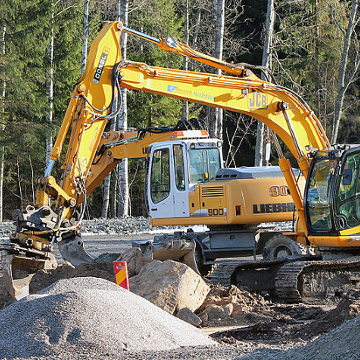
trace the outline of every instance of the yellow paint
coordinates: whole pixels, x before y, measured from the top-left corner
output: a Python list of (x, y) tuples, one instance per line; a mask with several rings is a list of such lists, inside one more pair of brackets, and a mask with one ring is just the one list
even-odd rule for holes
[(126, 278), (127, 276), (125, 267), (122, 267), (116, 275), (116, 284), (118, 285), (122, 284), (122, 283)]
[(345, 236), (360, 234), (360, 226), (358, 226), (356, 227), (340, 231), (340, 234)]

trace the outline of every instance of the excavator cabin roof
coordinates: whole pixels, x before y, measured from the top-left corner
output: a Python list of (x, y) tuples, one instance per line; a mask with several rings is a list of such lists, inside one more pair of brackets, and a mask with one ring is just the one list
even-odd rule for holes
[[(223, 168), (219, 170), (216, 176), (216, 180), (237, 179), (249, 179), (270, 178), (283, 177), (283, 174), (279, 166), (268, 166), (266, 167), (250, 167), (228, 168)], [(301, 172), (297, 169), (293, 169), (296, 176)]]

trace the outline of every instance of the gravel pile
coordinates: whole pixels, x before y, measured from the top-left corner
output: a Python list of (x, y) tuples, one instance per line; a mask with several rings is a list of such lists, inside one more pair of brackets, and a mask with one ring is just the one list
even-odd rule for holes
[(7, 358), (36, 356), (41, 357), (54, 358), (68, 354), (86, 355), (99, 358), (112, 357), (121, 359), (121, 354), (128, 351), (135, 352), (141, 351), (168, 350), (189, 346), (212, 346), (216, 344), (198, 329), (182, 321), (160, 309), (146, 300), (106, 280), (89, 277), (62, 280), (50, 286), (37, 294), (29, 296), (9, 306), (0, 312), (1, 331), (0, 336), (0, 353), (3, 359)]
[(334, 360), (338, 359), (345, 360), (351, 360), (360, 359), (360, 345), (359, 341), (360, 333), (360, 316), (347, 321), (342, 325), (319, 337), (303, 346), (285, 351), (268, 349), (262, 349), (245, 356), (237, 357), (233, 360), (261, 360), (265, 359), (270, 360), (276, 360), (280, 359), (285, 360), (306, 360), (310, 359), (323, 360)]
[(149, 218), (139, 217), (128, 217), (124, 218), (102, 219), (104, 218), (89, 220), (84, 220), (82, 223), (82, 227), (81, 231), (84, 233), (90, 233), (99, 234), (103, 233), (108, 234), (113, 234), (118, 233), (123, 234), (127, 234), (146, 233), (151, 231), (152, 227)]
[[(151, 225), (149, 218), (141, 217), (127, 217), (125, 218), (118, 218), (106, 219), (102, 218), (90, 220), (83, 220), (81, 224), (82, 226), (81, 231), (82, 233), (105, 234), (128, 234), (149, 233), (154, 230)], [(0, 237), (8, 237), (11, 232), (15, 231), (15, 227), (13, 221), (7, 221), (0, 223)], [(172, 227), (156, 227), (157, 231), (158, 230), (170, 229)]]
[(10, 233), (15, 231), (15, 227), (13, 224), (13, 222), (7, 221), (3, 222), (0, 222), (0, 238), (9, 238)]

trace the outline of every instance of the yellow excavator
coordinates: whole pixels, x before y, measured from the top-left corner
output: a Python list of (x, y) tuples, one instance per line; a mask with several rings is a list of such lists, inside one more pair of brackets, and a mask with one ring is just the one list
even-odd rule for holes
[[(43, 177), (39, 179), (35, 204), (27, 207), (25, 211), (15, 210), (13, 216), (16, 223), (16, 232), (0, 244), (4, 280), (9, 291), (16, 299), (25, 295), (27, 280), (16, 279), (15, 274), (19, 268), (34, 269), (57, 267), (52, 251), (57, 243), (63, 258), (75, 265), (94, 260), (85, 252), (79, 232), (86, 205), (86, 198), (123, 158), (148, 157), (147, 200), (152, 225), (207, 225), (210, 231), (201, 234), (188, 232), (161, 239), (152, 243), (154, 254), (159, 258), (183, 257), (196, 268), (195, 262), (191, 261), (195, 248), (198, 260), (244, 251), (256, 252), (258, 245), (254, 235), (246, 230), (246, 226), (268, 222), (290, 221), (296, 216), (293, 228), (283, 234), (295, 244), (329, 250), (341, 250), (353, 256), (360, 245), (360, 187), (359, 177), (360, 147), (345, 145), (331, 145), (319, 120), (305, 101), (292, 91), (276, 84), (271, 74), (265, 67), (228, 63), (198, 52), (173, 38), (158, 39), (125, 27), (120, 21), (105, 25), (92, 44), (85, 72), (74, 87), (69, 105), (50, 156), (50, 162)], [(121, 87), (133, 90), (144, 91), (246, 114), (266, 124), (271, 129), (280, 167), (227, 169), (222, 166), (221, 141), (209, 138), (207, 132), (195, 124), (180, 123), (173, 127), (105, 132), (106, 121), (119, 113), (122, 104), (116, 101)], [(308, 260), (300, 258), (271, 259), (267, 261), (233, 262), (219, 263), (213, 273), (214, 279), (232, 282), (240, 286), (262, 286), (268, 290), (275, 288), (279, 297), (290, 300), (344, 291), (347, 287), (356, 285), (360, 261), (356, 256), (337, 260), (322, 260), (318, 258)], [(120, 40), (124, 32), (137, 36), (154, 43), (165, 51), (171, 51), (222, 70), (222, 75), (157, 67), (121, 59)], [(50, 174), (59, 158), (67, 138), (68, 147), (59, 182)], [(300, 170), (294, 170), (284, 156), (276, 135), (282, 139), (297, 161)], [(272, 244), (280, 250), (290, 248), (279, 237)], [(261, 71), (267, 80), (262, 80), (252, 71)]]

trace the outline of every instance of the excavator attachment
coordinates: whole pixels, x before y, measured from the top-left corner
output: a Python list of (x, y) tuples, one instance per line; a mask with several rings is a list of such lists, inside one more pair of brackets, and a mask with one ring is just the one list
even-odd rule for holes
[(67, 239), (65, 239), (58, 243), (58, 247), (62, 257), (66, 261), (70, 262), (74, 267), (78, 266), (83, 263), (92, 263), (95, 258), (85, 250), (83, 242), (79, 233)]
[[(1, 255), (1, 261), (3, 281), (6, 288), (10, 294), (14, 299), (18, 300), (28, 295), (30, 282), (37, 271), (42, 269), (47, 270), (53, 270), (57, 268), (57, 262), (53, 253), (37, 250), (33, 248), (28, 248), (22, 245), (13, 242), (9, 239), (2, 239), (0, 243)], [(87, 253), (84, 247), (81, 237), (77, 234), (73, 235), (58, 243), (60, 252), (64, 260), (75, 266), (85, 263), (93, 263), (94, 257)]]
[(167, 260), (172, 260), (184, 263), (191, 268), (197, 273), (200, 274), (195, 258), (196, 244), (194, 240), (176, 239), (169, 240), (164, 238), (163, 236), (155, 236), (154, 241), (133, 241), (132, 246), (135, 247), (140, 247), (144, 255), (153, 259), (162, 261)]
[[(52, 269), (56, 269), (57, 263), (53, 254), (47, 253), (41, 256), (33, 254), (20, 254), (19, 249), (14, 252), (14, 247), (4, 239), (1, 243), (1, 261), (3, 281), (7, 290), (14, 299), (18, 300), (28, 295), (29, 293), (29, 285), (32, 278), (38, 270), (43, 269), (47, 270)], [(13, 249), (8, 249), (10, 245)]]

